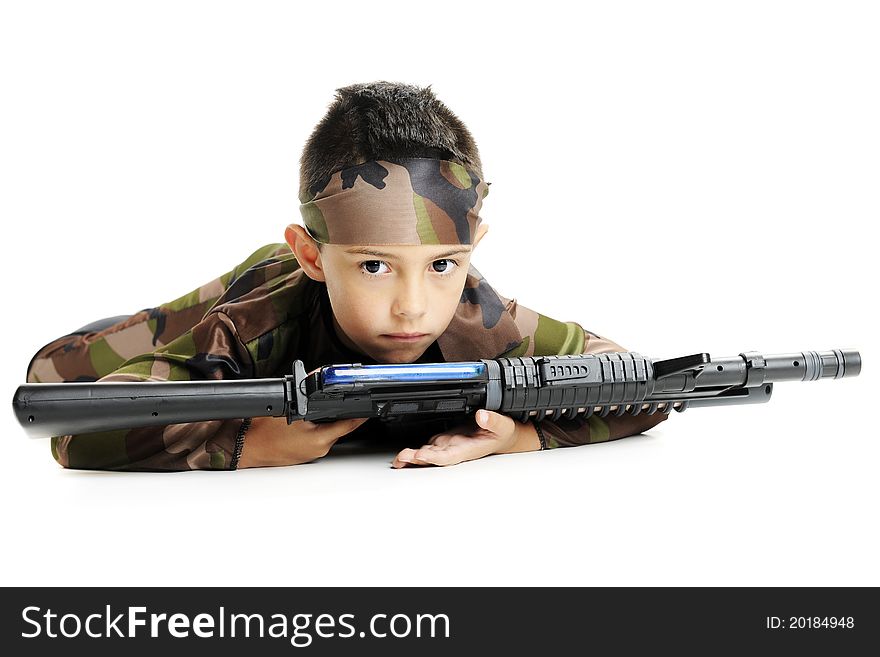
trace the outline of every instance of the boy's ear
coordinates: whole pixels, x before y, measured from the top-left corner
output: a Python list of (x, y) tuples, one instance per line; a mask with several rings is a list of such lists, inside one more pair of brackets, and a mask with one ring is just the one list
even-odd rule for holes
[(319, 281), (326, 281), (320, 254), (314, 240), (301, 225), (291, 224), (285, 228), (285, 239), (301, 267), (310, 278)]
[(475, 250), (478, 244), (483, 237), (488, 231), (489, 226), (486, 224), (481, 222), (474, 237), (474, 241), (472, 247), (472, 251)]

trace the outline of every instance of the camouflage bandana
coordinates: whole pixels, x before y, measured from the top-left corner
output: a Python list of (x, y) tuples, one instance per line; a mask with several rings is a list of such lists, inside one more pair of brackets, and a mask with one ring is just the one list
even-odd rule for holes
[(484, 182), (472, 171), (455, 162), (431, 158), (400, 158), (393, 161), (375, 160), (344, 168), (331, 174), (301, 196), (300, 209), (307, 232), (318, 242), (338, 244), (472, 244), (478, 226), (481, 220), (478, 213), (491, 183)]

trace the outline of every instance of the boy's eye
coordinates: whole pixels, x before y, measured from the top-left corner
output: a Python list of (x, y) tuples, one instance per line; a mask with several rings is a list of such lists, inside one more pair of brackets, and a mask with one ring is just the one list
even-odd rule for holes
[(361, 267), (364, 269), (365, 273), (374, 274), (385, 273), (378, 270), (382, 266), (387, 266), (383, 261), (375, 260), (367, 261), (361, 263)]
[[(359, 265), (362, 272), (368, 276), (378, 276), (388, 272), (387, 265), (384, 261), (377, 260), (361, 261)], [(459, 266), (457, 261), (452, 259), (438, 259), (433, 262), (431, 266), (434, 273), (444, 276), (450, 275)], [(384, 271), (381, 267), (385, 267)]]
[[(451, 273), (456, 268), (457, 264), (454, 260), (446, 259), (441, 259), (433, 262), (432, 265), (437, 273), (441, 273), (446, 274)], [(438, 264), (441, 265), (438, 269)]]

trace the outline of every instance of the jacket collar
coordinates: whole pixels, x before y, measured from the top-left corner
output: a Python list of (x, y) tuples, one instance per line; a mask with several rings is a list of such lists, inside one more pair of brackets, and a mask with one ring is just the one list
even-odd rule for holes
[(473, 265), (471, 264), (457, 309), (447, 329), (438, 337), (437, 342), (446, 362), (478, 360), (482, 358), (495, 358), (519, 345), (523, 339), (520, 331), (502, 299)]

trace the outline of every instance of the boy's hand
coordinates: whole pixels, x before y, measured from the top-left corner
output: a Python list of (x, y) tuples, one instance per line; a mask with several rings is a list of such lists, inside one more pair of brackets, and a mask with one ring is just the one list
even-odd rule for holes
[(339, 438), (352, 432), (370, 418), (354, 418), (325, 423), (315, 423), (298, 419), (288, 426), (286, 417), (255, 417), (246, 435), (239, 463), (238, 468), (292, 465), (310, 462), (326, 455)]
[(238, 468), (292, 465), (310, 462), (326, 455), (339, 438), (352, 432), (370, 418), (354, 418), (325, 423), (315, 423), (308, 421), (298, 420), (288, 425), (286, 417), (254, 417), (245, 438)]
[(492, 454), (536, 450), (540, 447), (535, 429), (531, 424), (519, 422), (508, 416), (481, 408), (475, 415), (476, 420), (451, 428), (445, 432), (437, 434), (430, 439), (428, 444), (416, 450), (409, 448), (403, 449), (392, 462), (393, 468), (402, 468), (409, 464), (420, 465), (451, 465), (480, 458)]

